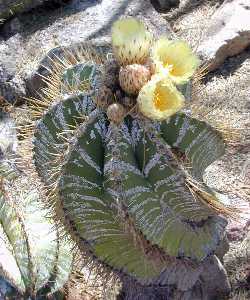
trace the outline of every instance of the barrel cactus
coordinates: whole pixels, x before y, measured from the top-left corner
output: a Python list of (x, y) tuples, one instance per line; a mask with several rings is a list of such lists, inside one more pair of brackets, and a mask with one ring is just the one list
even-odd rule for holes
[[(142, 21), (132, 18), (117, 20), (112, 27), (112, 46), (87, 46), (73, 53), (65, 53), (65, 59), (51, 56), (47, 61), (54, 61), (51, 75), (46, 79), (48, 86), (44, 91), (43, 99), (31, 101), (35, 110), (35, 116), (40, 119), (35, 123), (33, 143), (33, 158), (36, 170), (46, 187), (49, 207), (53, 210), (56, 218), (69, 232), (80, 249), (105, 271), (110, 270), (123, 281), (130, 284), (130, 294), (123, 297), (133, 299), (173, 299), (173, 287), (184, 293), (202, 281), (203, 272), (208, 261), (217, 257), (213, 255), (223, 239), (227, 217), (235, 217), (237, 212), (220, 201), (218, 196), (203, 181), (204, 170), (224, 153), (224, 144), (221, 134), (205, 122), (192, 117), (189, 110), (188, 92), (192, 84), (192, 77), (199, 64), (199, 60), (192, 52), (186, 43), (162, 37), (158, 40)], [(148, 289), (165, 287), (163, 296)]]
[(1, 182), (0, 191), (0, 272), (1, 280), (0, 295), (5, 299), (49, 299), (64, 299), (63, 287), (67, 282), (71, 273), (73, 265), (73, 258), (70, 245), (65, 241), (59, 238), (58, 232), (56, 231), (54, 222), (46, 217), (49, 211), (44, 210), (38, 198), (38, 191), (33, 189), (18, 191), (19, 186), (16, 171), (8, 161), (2, 161), (0, 167)]

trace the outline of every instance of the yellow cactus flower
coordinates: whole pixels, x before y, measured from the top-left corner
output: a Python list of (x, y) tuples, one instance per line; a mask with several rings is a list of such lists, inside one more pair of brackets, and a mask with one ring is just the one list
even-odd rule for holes
[(157, 41), (152, 49), (152, 58), (155, 63), (156, 67), (156, 72), (162, 72), (168, 75), (175, 84), (182, 84), (188, 81), (195, 71), (199, 64), (199, 60), (195, 54), (193, 54), (191, 48), (185, 42), (181, 41), (175, 41), (169, 40), (163, 37)]
[(138, 105), (141, 112), (147, 117), (154, 120), (163, 120), (169, 117), (174, 114), (181, 109), (184, 105), (185, 100), (184, 96), (180, 93), (170, 79), (162, 74), (155, 74), (147, 84), (145, 84), (139, 93), (137, 100)]
[(131, 17), (116, 21), (112, 27), (112, 41), (113, 51), (116, 58), (120, 65), (137, 64), (143, 64), (149, 55), (150, 48), (152, 40), (152, 34), (148, 31), (146, 29), (143, 23), (136, 19)]

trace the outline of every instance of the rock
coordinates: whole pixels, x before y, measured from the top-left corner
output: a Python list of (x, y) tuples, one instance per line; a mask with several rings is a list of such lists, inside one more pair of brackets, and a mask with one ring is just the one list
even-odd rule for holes
[(7, 281), (6, 282), (2, 276), (0, 276), (0, 299), (6, 299), (7, 295), (13, 293), (14, 289)]
[(236, 220), (232, 219), (231, 221), (230, 219), (226, 228), (226, 234), (227, 238), (230, 243), (235, 242), (241, 242), (245, 237), (250, 227), (250, 205), (248, 199), (243, 199), (238, 196), (231, 196), (220, 194), (219, 198), (217, 192), (216, 194), (217, 196), (222, 202), (224, 197), (224, 203), (232, 205), (234, 207), (238, 207), (236, 208), (240, 210), (239, 216)]
[(6, 19), (18, 13), (20, 13), (31, 9), (35, 7), (36, 6), (41, 5), (43, 2), (43, 0), (25, 0), (21, 1), (17, 0), (4, 0), (6, 1), (1, 1), (0, 6), (0, 18), (2, 19)]
[(170, 10), (171, 8), (178, 7), (180, 3), (180, 0), (151, 0), (152, 5), (153, 5), (158, 12), (165, 12)]
[(17, 72), (17, 67), (20, 62), (23, 50), (23, 42), (22, 38), (20, 34), (16, 34), (10, 38), (6, 41), (0, 43), (0, 97), (3, 97), (7, 102), (14, 103), (18, 99), (20, 99), (25, 96), (25, 85), (24, 81), (21, 77)]
[[(179, 6), (176, 7), (165, 14), (164, 13), (164, 18), (169, 21), (170, 21), (174, 28), (175, 27), (176, 29), (174, 22), (183, 15), (188, 13), (188, 12), (192, 10), (196, 7), (200, 5), (201, 5), (204, 0), (180, 0)], [(162, 0), (163, 4), (164, 3), (169, 1), (166, 1)], [(172, 0), (171, 2), (173, 2)]]
[(212, 256), (208, 259), (206, 264), (204, 264), (202, 273), (201, 278), (203, 295), (202, 299), (206, 300), (213, 299), (228, 299), (228, 296), (230, 292), (230, 285), (229, 281), (227, 277), (227, 273), (225, 269), (217, 257), (215, 256), (216, 255)]
[[(119, 296), (116, 298), (121, 299), (133, 299), (156, 300), (160, 299), (185, 300), (198, 300), (227, 299), (230, 292), (230, 284), (228, 280), (226, 271), (218, 258), (214, 254), (204, 260), (197, 269), (190, 269), (185, 273), (185, 268), (183, 268), (183, 272), (178, 274), (177, 270), (172, 271), (170, 277), (178, 275), (180, 280), (190, 277), (188, 281), (192, 285), (180, 284), (183, 286), (176, 285), (173, 283), (165, 286), (161, 280), (146, 287), (139, 284), (130, 278), (125, 277), (121, 278), (122, 284), (123, 286)], [(141, 296), (137, 298), (139, 294)], [(160, 275), (162, 276), (164, 272)]]
[(227, 299), (230, 292), (230, 284), (228, 280), (226, 271), (225, 269), (217, 257), (214, 255), (207, 258), (202, 265), (202, 271), (199, 278), (194, 286), (189, 290), (183, 292), (178, 290), (175, 291), (173, 295), (168, 299), (179, 300), (202, 300), (221, 299), (219, 300)]
[(10, 75), (4, 67), (4, 66), (0, 64), (0, 101), (2, 97), (4, 100), (4, 102), (8, 102), (11, 104), (17, 103), (17, 99), (21, 99), (24, 97), (25, 93), (25, 88), (24, 83), (21, 78), (20, 79), (17, 75), (16, 77)]
[(5, 35), (8, 39), (8, 36), (11, 36), (16, 34), (22, 30), (22, 25), (18, 17), (15, 17), (6, 22), (2, 25), (1, 32), (2, 36), (5, 37)]
[(229, 223), (229, 224), (226, 231), (228, 240), (231, 242), (240, 242), (244, 239), (248, 232), (250, 227), (250, 221), (248, 218), (248, 221), (244, 223), (245, 222), (233, 222)]
[(25, 90), (24, 83), (20, 78), (20, 82), (19, 83), (18, 78), (14, 78), (14, 80), (7, 82), (3, 84), (0, 83), (0, 97), (2, 97), (4, 98), (6, 102), (8, 102), (12, 104), (16, 104), (18, 102), (23, 100), (20, 99), (24, 99), (25, 94)]
[(39, 6), (48, 1), (49, 3), (49, 1), (60, 4), (67, 1), (59, 0), (21, 0), (23, 1), (17, 0), (5, 0), (0, 2), (0, 19), (7, 19), (14, 15), (22, 13), (28, 11), (37, 6)]
[(8, 114), (0, 112), (0, 160), (7, 156), (16, 152), (17, 144), (17, 139), (14, 121), (10, 118)]
[(215, 253), (214, 253), (218, 258), (222, 263), (224, 258), (224, 257), (227, 252), (228, 252), (229, 248), (229, 242), (227, 236), (225, 236), (223, 240), (220, 243), (215, 251)]
[(204, 60), (209, 62), (209, 71), (213, 70), (219, 67), (227, 57), (234, 56), (242, 51), (250, 45), (250, 5), (249, 0), (226, 0), (223, 4), (214, 14), (211, 19), (202, 41), (197, 51)]
[[(5, 41), (0, 42), (0, 61), (1, 69), (3, 69), (6, 77), (7, 81), (11, 80), (16, 74), (17, 72), (17, 67), (23, 55), (23, 42), (24, 42), (22, 37), (21, 34), (17, 33), (9, 38)], [(1, 78), (0, 81), (1, 83)]]

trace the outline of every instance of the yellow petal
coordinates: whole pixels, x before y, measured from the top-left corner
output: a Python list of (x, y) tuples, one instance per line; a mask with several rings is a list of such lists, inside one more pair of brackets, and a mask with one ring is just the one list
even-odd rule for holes
[(173, 80), (175, 84), (182, 84), (188, 81), (194, 73), (199, 64), (199, 60), (197, 56), (193, 54), (191, 49), (188, 44), (182, 41), (175, 41), (169, 40), (163, 37), (158, 40), (155, 44), (152, 49), (152, 58), (155, 63), (156, 67), (156, 72), (167, 72), (168, 76)]
[(184, 105), (185, 100), (183, 95), (179, 92), (169, 78), (168, 78), (162, 74), (155, 74), (147, 84), (143, 86), (138, 96), (137, 101), (140, 111), (147, 117), (154, 120), (163, 120), (169, 117), (174, 114), (181, 109)]
[(129, 17), (117, 21), (113, 24), (112, 29), (112, 41), (113, 51), (115, 56), (117, 60), (121, 65), (136, 64), (143, 64), (146, 60), (149, 55), (150, 48), (152, 40), (152, 36), (150, 32), (146, 30), (144, 24), (135, 18)]

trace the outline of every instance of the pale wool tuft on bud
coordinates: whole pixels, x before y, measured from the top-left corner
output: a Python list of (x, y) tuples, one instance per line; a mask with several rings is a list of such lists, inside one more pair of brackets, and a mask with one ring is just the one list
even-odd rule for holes
[(134, 65), (129, 65), (125, 67), (121, 67), (119, 74), (119, 80), (121, 88), (128, 94), (131, 95), (137, 95), (143, 86), (150, 80), (151, 74), (149, 69), (143, 65), (133, 64)]

